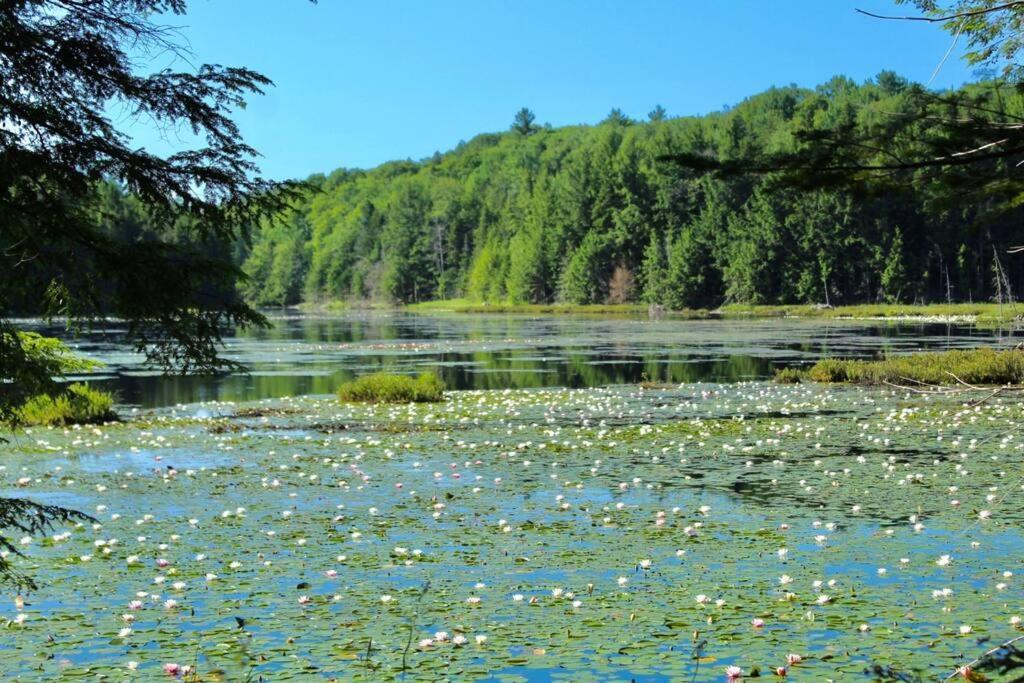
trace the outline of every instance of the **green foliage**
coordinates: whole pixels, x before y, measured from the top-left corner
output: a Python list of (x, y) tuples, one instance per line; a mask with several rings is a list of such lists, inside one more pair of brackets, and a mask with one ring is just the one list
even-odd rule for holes
[(799, 368), (782, 368), (776, 372), (773, 379), (775, 383), (784, 384), (794, 384), (801, 383), (808, 378), (807, 371)]
[(385, 372), (379, 372), (360, 377), (344, 384), (338, 390), (339, 399), (346, 402), (385, 403), (411, 403), (440, 402), (444, 400), (444, 383), (433, 373), (424, 373), (415, 378), (405, 375), (398, 375)]
[(900, 302), (901, 296), (908, 284), (904, 261), (902, 233), (898, 227), (894, 232), (891, 245), (886, 260), (880, 283), (885, 300), (890, 303)]
[[(886, 301), (984, 301), (993, 297), (992, 256), (1017, 243), (1024, 207), (998, 217), (986, 216), (982, 205), (951, 205), (946, 187), (913, 182), (881, 192), (819, 186), (811, 191), (781, 185), (778, 176), (709, 177), (664, 161), (684, 153), (724, 162), (803, 149), (803, 134), (845, 127), (864, 135), (885, 135), (894, 122), (948, 116), (945, 107), (889, 71), (876, 79), (860, 84), (838, 77), (815, 89), (776, 88), (752, 97), (732, 109), (702, 117), (667, 117), (656, 108), (649, 122), (632, 122), (620, 110), (596, 126), (543, 127), (480, 135), (447, 153), (417, 162), (392, 162), (370, 170), (343, 170), (309, 180), (317, 188), (279, 221), (262, 223), (244, 260), (246, 299), (262, 305), (344, 299), (393, 303), (465, 298), (481, 304), (601, 304), (627, 290), (630, 302), (657, 304), (673, 309), (718, 307), (724, 302), (770, 305), (827, 303), (831, 305)], [(1024, 108), (1024, 94), (979, 83), (958, 91), (963, 97), (1010, 115)], [(1024, 290), (1024, 259), (1003, 259), (1013, 291)], [(635, 287), (609, 289), (617, 273), (635, 275)]]
[(561, 299), (566, 302), (574, 304), (583, 304), (602, 301), (607, 290), (606, 286), (607, 272), (610, 265), (606, 257), (607, 242), (598, 233), (589, 232), (571, 256), (563, 272), (560, 285)]
[(516, 114), (511, 129), (523, 135), (528, 135), (535, 131), (536, 127), (533, 125), (535, 120), (535, 114), (529, 109), (523, 106)]
[(16, 410), (12, 422), (19, 426), (64, 426), (74, 424), (93, 424), (109, 422), (117, 419), (117, 413), (113, 410), (114, 398), (110, 393), (94, 389), (85, 384), (76, 383), (70, 385), (63, 391), (54, 395), (45, 394), (33, 397)]
[[(154, 54), (180, 51), (183, 42), (178, 34), (166, 31), (156, 16), (186, 14), (186, 0), (97, 1), (86, 3), (19, 0), (8, 5), (0, 29), (0, 60), (5, 64), (0, 139), (0, 230), (8, 247), (0, 252), (0, 319), (20, 314), (63, 316), (78, 324), (109, 316), (125, 319), (125, 334), (138, 351), (166, 369), (206, 372), (233, 366), (218, 355), (222, 332), (230, 327), (265, 324), (265, 318), (243, 302), (234, 287), (240, 276), (235, 248), (247, 238), (248, 226), (284, 208), (298, 187), (260, 179), (251, 150), (228, 114), (271, 83), (250, 69), (210, 65), (146, 72)], [(139, 146), (113, 119), (109, 105), (113, 101), (168, 129), (183, 127), (193, 132), (197, 146), (162, 158)], [(9, 382), (19, 374), (0, 356), (0, 379)]]
[(0, 365), (5, 371), (0, 387), (0, 422), (9, 422), (16, 416), (16, 412), (30, 397), (58, 394), (60, 389), (54, 379), (68, 374), (87, 371), (96, 367), (98, 363), (74, 355), (69, 348), (58, 339), (41, 336), (36, 333), (19, 331), (9, 324), (0, 320)]
[(976, 385), (1017, 384), (1024, 382), (1024, 351), (982, 348), (970, 350), (923, 353), (892, 357), (878, 361), (863, 360), (823, 359), (807, 370), (807, 378), (815, 382), (878, 384), (882, 383), (951, 385), (963, 382)]
[(897, 0), (901, 4), (913, 5), (932, 21), (940, 22), (947, 31), (958, 36), (963, 35), (967, 38), (968, 49), (965, 55), (967, 63), (977, 67), (997, 68), (1008, 79), (1019, 81), (1024, 77), (1024, 66), (1020, 64), (1019, 53), (1024, 43), (1020, 30), (1021, 21), (1024, 16), (1024, 7), (1018, 2), (1003, 0)]

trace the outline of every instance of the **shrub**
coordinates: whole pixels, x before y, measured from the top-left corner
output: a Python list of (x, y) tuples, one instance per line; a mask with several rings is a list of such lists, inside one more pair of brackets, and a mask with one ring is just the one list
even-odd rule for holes
[(91, 388), (84, 384), (76, 383), (70, 385), (61, 393), (54, 395), (38, 395), (30, 399), (15, 411), (13, 422), (18, 425), (27, 426), (63, 426), (73, 424), (94, 424), (117, 420), (118, 416), (113, 408), (114, 398), (112, 394)]
[(958, 379), (969, 384), (1014, 384), (1024, 382), (1024, 350), (979, 349), (921, 353), (894, 357), (876, 361), (827, 359), (818, 362), (807, 373), (812, 381), (831, 383), (841, 382), (875, 384), (886, 382), (900, 384), (920, 382), (928, 384), (945, 385), (958, 384)]
[(446, 385), (433, 373), (424, 373), (415, 378), (407, 375), (399, 375), (383, 372), (361, 376), (344, 384), (338, 390), (339, 399), (346, 402), (387, 403), (439, 402), (444, 400), (443, 393)]

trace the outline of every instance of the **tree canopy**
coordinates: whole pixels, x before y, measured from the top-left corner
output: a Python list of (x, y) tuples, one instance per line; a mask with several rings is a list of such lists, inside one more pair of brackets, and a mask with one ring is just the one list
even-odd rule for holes
[[(990, 80), (941, 95), (887, 71), (862, 84), (838, 76), (813, 89), (784, 86), (755, 95), (729, 110), (702, 117), (651, 117), (649, 122), (633, 122), (619, 110), (598, 125), (539, 129), (528, 137), (515, 132), (479, 135), (448, 153), (418, 162), (392, 162), (370, 170), (343, 170), (309, 179), (318, 188), (279, 221), (264, 224), (243, 261), (248, 299), (264, 306), (346, 298), (409, 302), (460, 296), (479, 301), (602, 303), (608, 301), (644, 301), (671, 307), (714, 307), (726, 302), (843, 304), (876, 301), (982, 301), (1006, 292), (994, 286), (994, 274), (1002, 269), (1013, 293), (1024, 287), (1024, 267), (1004, 251), (1020, 240), (1021, 211), (1011, 203), (956, 201), (963, 194), (998, 196), (1001, 181), (1013, 177), (1016, 160), (992, 158), (956, 173), (938, 174), (927, 166), (890, 171), (867, 169), (862, 173), (893, 178), (886, 185), (850, 183), (847, 165), (864, 161), (830, 142), (839, 132), (851, 139), (887, 139), (889, 149), (875, 153), (879, 165), (889, 158), (920, 159), (946, 144), (952, 130), (936, 122), (965, 119), (982, 128), (1024, 113), (1024, 99), (1016, 89)], [(779, 174), (770, 161), (805, 156), (836, 167), (811, 166), (799, 173)], [(765, 172), (749, 173), (752, 163)]]
[[(234, 284), (242, 276), (231, 250), (247, 237), (246, 227), (284, 207), (297, 188), (261, 179), (255, 162), (256, 152), (243, 141), (231, 113), (272, 82), (250, 69), (212, 65), (190, 66), (181, 33), (159, 21), (186, 13), (186, 0), (13, 0), (0, 7), (0, 240), (0, 420), (7, 419), (29, 394), (59, 392), (52, 379), (70, 368), (66, 351), (23, 331), (10, 317), (24, 312), (65, 319), (73, 328), (110, 315), (125, 320), (127, 339), (161, 368), (185, 371), (212, 371), (229, 365), (217, 352), (222, 333), (233, 325), (262, 325), (265, 319), (239, 297)], [(164, 130), (185, 131), (195, 143), (165, 157), (140, 148), (113, 120), (114, 114)], [(66, 518), (71, 512), (4, 499), (0, 503), (0, 526), (39, 530), (51, 519)], [(140, 217), (135, 230), (123, 220), (128, 213)], [(172, 66), (146, 70), (158, 58)], [(127, 208), (120, 216), (110, 208)], [(1, 536), (0, 547), (11, 548)]]
[(1015, 212), (1024, 201), (1024, 113), (1020, 106), (1020, 94), (1024, 89), (1024, 66), (1020, 64), (1024, 2), (989, 0), (901, 0), (900, 4), (914, 7), (920, 13), (903, 16), (886, 16), (858, 10), (880, 20), (940, 23), (953, 37), (952, 50), (960, 39), (969, 46), (964, 59), (990, 77), (975, 85), (951, 91), (936, 91), (908, 82), (891, 73), (880, 75), (878, 85), (886, 92), (899, 95), (900, 106), (895, 109), (864, 103), (850, 103), (849, 114), (826, 120), (807, 120), (792, 129), (792, 146), (758, 150), (724, 159), (700, 150), (690, 150), (668, 157), (686, 168), (730, 178), (748, 174), (776, 174), (782, 184), (799, 190), (832, 189), (883, 194), (913, 186), (927, 191), (933, 204), (944, 204), (951, 212), (968, 205), (979, 214), (974, 220), (974, 230), (983, 230), (1002, 213)]

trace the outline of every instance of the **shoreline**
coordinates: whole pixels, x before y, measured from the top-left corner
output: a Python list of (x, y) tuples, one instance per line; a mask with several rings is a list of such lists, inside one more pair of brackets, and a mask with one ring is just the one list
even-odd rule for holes
[(401, 311), (413, 313), (562, 315), (661, 318), (675, 320), (725, 320), (783, 318), (953, 324), (1010, 324), (1024, 320), (1024, 304), (966, 303), (938, 304), (858, 304), (830, 307), (807, 304), (765, 305), (732, 304), (715, 309), (664, 310), (653, 316), (647, 304), (517, 304), (473, 302), (461, 298), (402, 305), (390, 305), (371, 302), (340, 302), (306, 303), (289, 308), (305, 313), (324, 313), (350, 311)]

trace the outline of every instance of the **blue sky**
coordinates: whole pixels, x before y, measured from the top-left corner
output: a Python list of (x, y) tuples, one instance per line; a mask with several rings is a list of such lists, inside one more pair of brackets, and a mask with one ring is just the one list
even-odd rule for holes
[[(248, 141), (261, 151), (263, 174), (275, 178), (301, 177), (342, 167), (369, 167), (391, 159), (422, 158), (482, 132), (507, 129), (517, 108), (529, 106), (540, 121), (558, 125), (599, 122), (613, 106), (639, 118), (660, 102), (672, 116), (713, 112), (773, 85), (816, 85), (839, 73), (861, 81), (890, 68), (911, 79), (926, 83), (950, 46), (951, 37), (933, 24), (872, 19), (855, 13), (855, 8), (906, 15), (911, 9), (888, 0), (513, 0), (389, 0), (385, 1), (321, 0), (316, 6), (301, 0), (193, 0), (189, 15), (170, 19), (190, 42), (194, 61), (249, 66), (272, 78), (277, 86), (236, 116)], [(946, 88), (972, 79), (956, 49), (931, 85)], [(138, 142), (162, 154), (176, 144), (137, 126), (132, 132)]]

